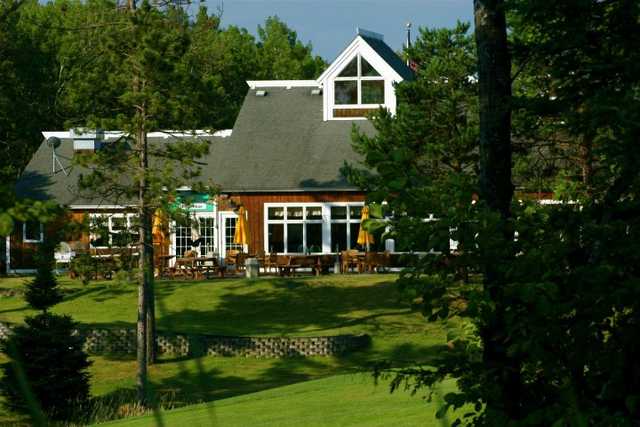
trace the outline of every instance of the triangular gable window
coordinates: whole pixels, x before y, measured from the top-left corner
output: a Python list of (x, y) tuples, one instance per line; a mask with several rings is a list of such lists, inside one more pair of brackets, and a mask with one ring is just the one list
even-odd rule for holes
[(365, 58), (361, 57), (361, 75), (364, 77), (376, 77), (380, 76), (380, 73), (371, 65), (369, 63)]
[(358, 56), (357, 56), (353, 58), (353, 59), (342, 71), (339, 75), (338, 77), (357, 77), (358, 75)]
[(333, 117), (362, 117), (372, 111), (374, 111), (381, 105), (385, 105), (385, 80), (381, 75), (361, 54), (357, 54), (345, 67), (334, 80), (334, 95), (333, 104), (337, 107), (333, 109)]

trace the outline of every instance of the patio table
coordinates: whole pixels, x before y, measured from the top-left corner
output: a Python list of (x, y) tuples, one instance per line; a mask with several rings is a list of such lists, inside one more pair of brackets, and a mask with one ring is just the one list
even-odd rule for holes
[(217, 257), (199, 257), (195, 259), (194, 271), (196, 275), (202, 275), (208, 278), (209, 273), (214, 273), (218, 275), (218, 277), (224, 277), (224, 275), (226, 268), (225, 266), (221, 266)]

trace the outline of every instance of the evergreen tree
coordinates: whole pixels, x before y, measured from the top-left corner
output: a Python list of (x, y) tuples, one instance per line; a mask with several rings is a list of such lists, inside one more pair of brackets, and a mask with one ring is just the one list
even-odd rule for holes
[(267, 18), (263, 26), (258, 26), (258, 55), (259, 79), (271, 80), (302, 79), (316, 79), (326, 67), (326, 62), (318, 56), (313, 57), (311, 44), (304, 45), (298, 38), (296, 32), (290, 28), (276, 16)]
[[(193, 191), (208, 192), (210, 187), (198, 181), (201, 165), (197, 160), (208, 152), (209, 142), (192, 134), (159, 143), (150, 143), (147, 136), (151, 131), (192, 132), (208, 106), (202, 104), (207, 87), (192, 70), (188, 56), (190, 41), (188, 16), (180, 9), (171, 7), (161, 10), (145, 2), (132, 9), (109, 12), (107, 29), (83, 41), (92, 44), (108, 61), (95, 68), (87, 68), (79, 79), (86, 79), (81, 84), (68, 88), (69, 96), (93, 99), (95, 103), (107, 106), (87, 114), (83, 121), (85, 127), (118, 130), (124, 131), (122, 138), (108, 143), (94, 153), (75, 159), (85, 170), (79, 181), (80, 190), (87, 198), (108, 196), (113, 203), (132, 205), (138, 219), (136, 223), (139, 240), (137, 351), (138, 363), (138, 375), (137, 382), (140, 402), (147, 403), (147, 365), (155, 361), (154, 259), (151, 229), (153, 216), (158, 208), (168, 213), (182, 186), (189, 186)], [(108, 81), (108, 87), (91, 85), (95, 80)]]
[(32, 308), (42, 311), (38, 315), (25, 317), (25, 325), (16, 326), (7, 340), (2, 343), (2, 350), (8, 357), (10, 361), (2, 365), (2, 392), (6, 399), (6, 406), (12, 410), (30, 415), (34, 425), (46, 425), (46, 419), (61, 421), (72, 421), (78, 414), (76, 408), (83, 405), (89, 398), (89, 375), (86, 370), (91, 363), (83, 349), (84, 339), (77, 334), (77, 324), (69, 316), (52, 314), (47, 310), (62, 299), (52, 269), (53, 248), (50, 242), (46, 242), (39, 248), (37, 257), (38, 271), (36, 278), (29, 283), (25, 298)]
[[(405, 380), (419, 388), (451, 377), (458, 378), (458, 391), (444, 396), (444, 407), (436, 414), (441, 417), (448, 408), (474, 407), (456, 422), (474, 425), (636, 425), (639, 419), (640, 355), (637, 343), (640, 307), (640, 257), (637, 250), (640, 229), (639, 182), (637, 173), (639, 113), (638, 37), (640, 4), (623, 0), (606, 2), (578, 0), (564, 3), (476, 1), (478, 50), (477, 98), (470, 92), (466, 100), (479, 99), (480, 113), (469, 107), (460, 109), (477, 117), (462, 123), (441, 117), (451, 99), (459, 99), (457, 91), (441, 92), (440, 100), (424, 89), (415, 98), (403, 97), (395, 118), (381, 112), (373, 121), (379, 133), (371, 139), (356, 134), (355, 147), (363, 153), (367, 171), (350, 170), (352, 179), (370, 191), (375, 200), (386, 200), (395, 216), (387, 223), (411, 249), (442, 249), (417, 260), (399, 281), (413, 302), (419, 300), (429, 321), (447, 320), (450, 329), (462, 323), (464, 333), (452, 343), (450, 354), (430, 366), (416, 366), (393, 371), (395, 387)], [(543, 142), (555, 154), (576, 153), (558, 179), (576, 191), (564, 194), (564, 203), (542, 205), (525, 201), (510, 202), (509, 125), (510, 108), (517, 112), (514, 132), (520, 145)], [(448, 87), (450, 70), (457, 67), (454, 42), (440, 43), (431, 38), (424, 51), (433, 52), (433, 61), (421, 61), (417, 82), (400, 84), (399, 95), (421, 87)], [(447, 153), (472, 131), (468, 153), (480, 154), (479, 167), (453, 170), (443, 162)], [(502, 17), (508, 5), (515, 68), (507, 73), (506, 33)], [(479, 274), (468, 283), (460, 282), (457, 273), (461, 267)], [(459, 243), (454, 255), (448, 252), (449, 237)], [(508, 95), (513, 81), (516, 97)], [(437, 221), (424, 221), (433, 213)]]
[(50, 239), (40, 244), (36, 256), (36, 266), (37, 266), (35, 278), (27, 284), (27, 288), (25, 294), (25, 299), (30, 306), (34, 308), (45, 312), (54, 305), (62, 301), (63, 297), (59, 289), (57, 281), (53, 271), (54, 261), (54, 251), (50, 244)]

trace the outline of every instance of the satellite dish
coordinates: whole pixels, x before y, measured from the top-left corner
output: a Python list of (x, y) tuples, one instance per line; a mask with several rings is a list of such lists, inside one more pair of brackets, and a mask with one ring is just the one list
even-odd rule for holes
[(46, 140), (47, 144), (50, 148), (56, 149), (57, 148), (61, 145), (61, 140), (58, 138), (53, 136), (51, 137), (50, 137)]
[(48, 147), (52, 148), (52, 173), (55, 174), (58, 172), (57, 166), (59, 166), (63, 173), (68, 177), (68, 173), (67, 171), (60, 161), (57, 156), (56, 150), (61, 144), (61, 140), (57, 137), (54, 136), (47, 138), (46, 142)]

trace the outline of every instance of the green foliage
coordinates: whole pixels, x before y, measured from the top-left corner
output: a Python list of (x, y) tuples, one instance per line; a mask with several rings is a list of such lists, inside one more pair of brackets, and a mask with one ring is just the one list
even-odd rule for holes
[[(514, 63), (514, 143), (519, 151), (514, 167), (526, 190), (563, 189), (564, 204), (514, 203), (507, 228), (518, 234), (500, 233), (502, 218), (473, 197), (477, 187), (477, 116), (474, 80), (461, 77), (474, 75), (472, 39), (455, 39), (456, 30), (422, 31), (411, 57), (421, 58), (417, 82), (403, 83), (398, 89), (400, 104), (396, 117), (380, 112), (373, 122), (379, 133), (373, 138), (354, 132), (354, 147), (364, 155), (364, 170), (352, 165), (346, 169), (354, 183), (369, 191), (371, 201), (386, 201), (393, 215), (388, 219), (400, 245), (409, 249), (436, 252), (419, 257), (398, 281), (409, 299), (420, 305), (427, 320), (454, 324), (450, 357), (440, 359), (433, 370), (420, 366), (398, 370), (394, 386), (409, 385), (419, 389), (451, 377), (458, 379), (459, 392), (444, 396), (443, 414), (466, 403), (475, 408), (457, 422), (475, 425), (636, 425), (640, 416), (636, 405), (640, 379), (638, 343), (640, 276), (637, 242), (640, 214), (638, 173), (632, 169), (640, 152), (637, 147), (640, 78), (637, 39), (640, 8), (635, 2), (574, 1), (558, 3), (510, 1)], [(480, 280), (488, 270), (500, 278), (499, 284), (486, 288)], [(506, 409), (486, 403), (507, 400), (513, 403), (516, 415), (508, 417)], [(451, 115), (455, 99), (469, 117)], [(462, 72), (460, 55), (468, 50), (469, 68)], [(504, 396), (506, 377), (513, 379), (513, 394)], [(500, 352), (492, 353), (486, 342), (498, 343)], [(448, 239), (457, 241), (457, 249), (451, 254)], [(468, 162), (456, 167), (454, 160)]]
[(85, 285), (89, 284), (90, 281), (97, 271), (96, 263), (92, 257), (88, 254), (78, 254), (71, 260), (69, 268), (81, 281)]
[[(476, 73), (475, 48), (472, 37), (468, 33), (469, 25), (460, 24), (453, 30), (422, 30), (410, 53), (420, 65), (416, 81), (402, 83), (397, 87), (398, 111), (395, 117), (381, 109), (372, 120), (378, 133), (372, 138), (354, 129), (354, 149), (363, 155), (363, 168), (356, 165), (346, 165), (344, 171), (351, 181), (368, 191), (368, 201), (377, 203), (388, 202), (387, 211), (407, 213), (391, 222), (392, 231), (403, 251), (447, 247), (449, 224), (445, 221), (422, 221), (431, 214), (443, 219), (457, 207), (466, 205), (478, 188), (474, 181), (478, 156), (477, 83), (469, 77)], [(402, 236), (433, 236), (430, 242), (416, 242)]]
[[(639, 3), (619, 0), (603, 2), (592, 0), (566, 1), (553, 6), (543, 1), (526, 1), (514, 0), (510, 2), (514, 61), (521, 72), (515, 87), (515, 104), (523, 113), (523, 121), (519, 126), (519, 133), (526, 137), (545, 141), (547, 157), (560, 160), (564, 172), (559, 182), (568, 197), (600, 198), (617, 185), (610, 185), (617, 180), (631, 186), (637, 175), (630, 170), (637, 161), (635, 145), (638, 123), (638, 76), (640, 72), (638, 61), (639, 39), (628, 35), (638, 32)], [(613, 200), (621, 194), (612, 194)]]
[[(2, 365), (3, 375), (2, 379), (3, 393), (6, 398), (6, 404), (10, 409), (36, 417), (37, 405), (52, 420), (70, 420), (76, 406), (85, 403), (89, 396), (89, 376), (86, 370), (90, 365), (87, 355), (82, 351), (83, 339), (72, 332), (78, 326), (67, 316), (54, 315), (46, 312), (25, 319), (26, 325), (16, 327), (11, 335), (2, 345), (2, 351), (10, 357), (11, 361)], [(27, 396), (34, 398), (30, 403)]]
[(263, 26), (258, 26), (258, 53), (259, 79), (276, 80), (305, 79), (316, 79), (327, 66), (326, 62), (318, 56), (312, 56), (312, 48), (311, 44), (304, 45), (297, 37), (297, 33), (290, 28), (276, 16), (267, 18)]
[(0, 5), (0, 84), (0, 183), (12, 185), (41, 141), (40, 130), (52, 126), (55, 122), (55, 116), (50, 113), (53, 102), (55, 75), (50, 73), (51, 56), (43, 42), (42, 33), (33, 23), (26, 20), (37, 1), (2, 1)]
[(35, 309), (45, 311), (62, 300), (62, 295), (59, 289), (58, 284), (53, 272), (53, 268), (55, 263), (54, 256), (54, 245), (48, 240), (38, 246), (36, 257), (36, 262), (37, 268), (35, 278), (26, 285), (25, 298), (28, 304)]
[(77, 325), (70, 317), (52, 314), (48, 310), (64, 299), (53, 271), (54, 265), (54, 250), (59, 241), (59, 237), (64, 231), (64, 227), (54, 231), (39, 244), (36, 255), (37, 272), (35, 278), (26, 285), (25, 300), (33, 309), (40, 310), (39, 314), (24, 318), (25, 325), (16, 326), (1, 346), (1, 350), (10, 360), (1, 367), (3, 372), (1, 389), (6, 401), (6, 405), (12, 410), (30, 415), (35, 425), (46, 425), (45, 419), (70, 421), (75, 414), (74, 409), (77, 405), (81, 405), (89, 398), (89, 377), (86, 370), (90, 363), (87, 355), (82, 351), (83, 339), (76, 332)]

